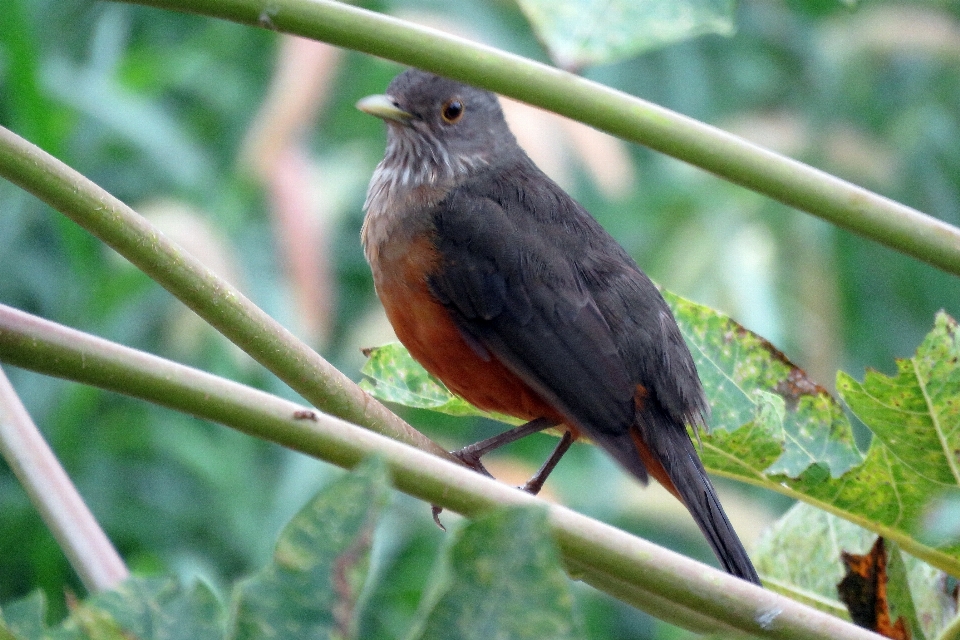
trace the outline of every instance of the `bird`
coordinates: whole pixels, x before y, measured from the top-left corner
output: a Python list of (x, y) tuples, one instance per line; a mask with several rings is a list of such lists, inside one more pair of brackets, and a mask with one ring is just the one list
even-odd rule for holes
[(706, 429), (709, 407), (694, 361), (662, 293), (630, 256), (583, 207), (537, 167), (516, 142), (494, 93), (411, 67), (394, 78), (384, 94), (361, 98), (356, 107), (387, 124), (386, 151), (371, 178), (365, 202), (361, 241), (379, 299), (398, 338), (415, 360), (456, 394), (481, 409), (503, 413), (527, 421), (524, 425), (459, 452), (460, 458), (485, 473), (479, 459), (486, 451), (549, 426), (564, 432), (558, 447), (526, 488), (535, 493), (573, 440), (585, 437), (603, 449), (645, 486), (651, 475), (687, 507), (726, 572), (759, 585), (757, 572), (725, 513), (687, 429)]

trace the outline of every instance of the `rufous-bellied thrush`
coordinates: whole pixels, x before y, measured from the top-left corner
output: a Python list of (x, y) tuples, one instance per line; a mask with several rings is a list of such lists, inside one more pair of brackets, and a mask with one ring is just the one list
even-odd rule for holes
[(531, 421), (490, 444), (464, 450), (474, 456), (523, 434), (558, 425), (567, 433), (540, 475), (527, 487), (534, 491), (574, 438), (583, 433), (645, 484), (651, 474), (687, 507), (727, 572), (759, 585), (758, 575), (722, 507), (685, 427), (704, 428), (709, 409), (695, 365), (672, 314), (657, 288), (618, 243), (569, 195), (537, 168), (515, 141), (494, 94), (418, 70), (407, 70), (394, 79), (385, 94), (360, 100), (358, 108), (387, 122), (387, 148), (369, 186), (362, 240), (378, 294), (396, 334), (414, 358), (455, 393), (479, 407)]

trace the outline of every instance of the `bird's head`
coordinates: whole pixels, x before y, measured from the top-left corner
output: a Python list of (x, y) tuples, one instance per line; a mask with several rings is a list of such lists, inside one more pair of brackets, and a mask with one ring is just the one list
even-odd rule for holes
[(498, 100), (494, 94), (448, 79), (415, 69), (409, 69), (396, 77), (388, 87), (386, 94), (370, 96), (359, 101), (356, 108), (384, 120), (388, 126), (387, 152), (382, 167), (396, 172), (400, 182), (434, 184), (440, 181), (454, 181), (474, 169), (494, 165), (517, 150), (517, 144), (505, 121)]

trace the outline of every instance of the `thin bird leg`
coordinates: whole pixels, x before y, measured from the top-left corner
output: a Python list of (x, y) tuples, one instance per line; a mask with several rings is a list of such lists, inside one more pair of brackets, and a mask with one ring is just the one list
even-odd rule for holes
[(571, 431), (566, 431), (558, 444), (550, 456), (543, 464), (537, 472), (522, 488), (526, 492), (536, 495), (540, 492), (547, 478), (570, 447), (574, 440)]
[(467, 446), (451, 453), (466, 465), (489, 477), (493, 477), (482, 464), (480, 459), (489, 452), (516, 441), (531, 434), (536, 433), (557, 425), (555, 421), (545, 418), (537, 418), (517, 427), (492, 437)]
[[(546, 418), (538, 418), (500, 434), (465, 447), (451, 453), (469, 467), (493, 479), (493, 477), (480, 461), (481, 457), (496, 449), (516, 441), (528, 435), (539, 432), (557, 425), (557, 422)], [(572, 435), (568, 430), (562, 438), (560, 443), (548, 459), (534, 477), (524, 485), (523, 489), (535, 495), (539, 492), (548, 476), (572, 442)], [(446, 531), (445, 527), (440, 521), (439, 517), (444, 509), (437, 505), (432, 505), (432, 515), (437, 526)]]
[[(479, 459), (493, 451), (527, 436), (556, 426), (560, 423), (548, 418), (537, 418), (500, 434), (466, 446), (462, 449), (449, 452), (477, 473), (481, 473), (489, 478), (494, 478)], [(537, 473), (522, 487), (524, 491), (537, 495), (553, 469), (573, 443), (573, 435), (568, 430), (560, 440), (560, 443)], [(433, 519), (442, 530), (448, 530), (440, 521), (440, 515), (443, 511), (443, 507), (432, 505)]]

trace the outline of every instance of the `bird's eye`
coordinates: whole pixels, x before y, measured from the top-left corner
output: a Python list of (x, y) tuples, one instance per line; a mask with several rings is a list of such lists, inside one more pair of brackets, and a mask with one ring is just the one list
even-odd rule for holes
[(464, 104), (458, 99), (451, 99), (444, 103), (441, 110), (441, 115), (444, 121), (451, 124), (458, 122), (462, 117), (465, 110)]

